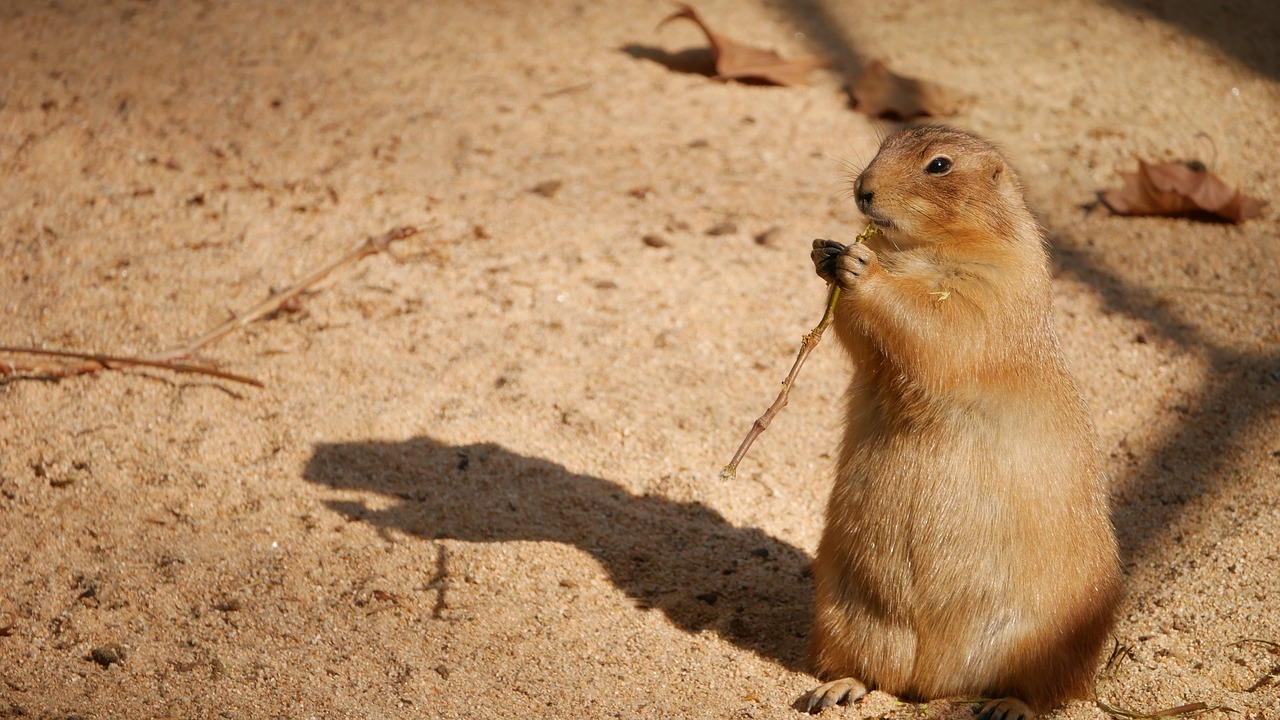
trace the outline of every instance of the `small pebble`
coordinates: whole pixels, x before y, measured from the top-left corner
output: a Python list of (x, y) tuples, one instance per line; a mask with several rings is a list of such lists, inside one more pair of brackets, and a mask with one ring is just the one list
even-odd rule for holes
[(549, 180), (540, 183), (531, 188), (531, 192), (547, 198), (553, 198), (561, 188), (563, 184), (561, 180)]
[(89, 658), (96, 663), (105, 668), (113, 664), (117, 664), (123, 662), (125, 655), (123, 650), (118, 644), (110, 644), (94, 648), (90, 653)]
[(755, 243), (762, 246), (771, 247), (777, 247), (781, 242), (783, 238), (783, 230), (778, 226), (773, 226), (768, 229), (754, 236)]
[(719, 236), (737, 233), (737, 225), (731, 221), (724, 221), (706, 230), (704, 234), (711, 236)]

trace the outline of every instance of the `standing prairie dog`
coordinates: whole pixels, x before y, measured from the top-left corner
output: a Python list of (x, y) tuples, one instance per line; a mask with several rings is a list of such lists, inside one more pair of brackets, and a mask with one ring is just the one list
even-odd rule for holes
[(833, 327), (854, 362), (854, 376), (847, 395), (847, 421), (824, 530), (813, 567), (817, 592), (811, 654), (816, 673), (828, 682), (810, 694), (811, 713), (877, 689), (916, 700), (970, 695), (998, 698), (981, 707), (980, 718), (1026, 720), (1068, 699), (1086, 695), (1120, 595), (1120, 573), (1106, 485), (1089, 411), (1067, 367), (1052, 323), (1048, 259), (1041, 230), (1026, 205), (1020, 180), (995, 147), (967, 133), (940, 127), (906, 129), (888, 137), (854, 185), (858, 207), (879, 230), (864, 245), (815, 240), (812, 255), (819, 276), (843, 289)]

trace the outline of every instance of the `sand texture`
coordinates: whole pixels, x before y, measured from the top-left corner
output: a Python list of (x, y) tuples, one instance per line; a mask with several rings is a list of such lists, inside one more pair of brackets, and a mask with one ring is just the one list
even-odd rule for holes
[[(790, 55), (823, 54), (831, 63), (794, 89), (720, 82), (696, 72), (706, 40), (689, 22), (657, 28), (670, 3), (581, 1), (191, 2), (13, 0), (0, 9), (0, 343), (140, 355), (179, 346), (393, 226), (417, 225), (421, 233), (336, 272), (288, 308), (204, 348), (201, 357), (265, 386), (140, 367), (54, 380), (10, 376), (0, 381), (0, 718), (794, 718), (815, 681), (804, 660), (814, 590), (807, 569), (821, 529), (850, 367), (833, 340), (816, 348), (785, 408), (728, 484), (716, 474), (773, 395), (826, 297), (807, 255), (812, 238), (851, 239), (865, 223), (848, 195), (850, 176), (892, 127), (851, 110), (844, 88), (873, 57), (967, 97), (953, 123), (1000, 143), (1021, 172), (1052, 244), (1056, 327), (1095, 416), (1111, 479), (1127, 589), (1115, 635), (1131, 654), (1098, 688), (1110, 704), (1147, 712), (1194, 702), (1230, 706), (1205, 717), (1280, 719), (1279, 655), (1280, 629), (1280, 16), (1273, 2), (835, 0), (699, 1), (698, 10), (722, 33)], [(1138, 159), (1197, 159), (1269, 205), (1243, 225), (1091, 215), (1084, 209)], [(969, 704), (907, 705), (879, 691), (827, 718), (971, 718)], [(1104, 718), (1084, 700), (1058, 710), (1055, 718)]]

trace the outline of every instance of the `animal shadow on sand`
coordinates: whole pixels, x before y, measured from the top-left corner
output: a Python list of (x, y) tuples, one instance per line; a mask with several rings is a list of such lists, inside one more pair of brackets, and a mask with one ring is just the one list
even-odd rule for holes
[(636, 601), (637, 608), (660, 610), (673, 624), (693, 634), (710, 629), (734, 644), (798, 672), (805, 669), (804, 649), (811, 619), (813, 588), (809, 573), (810, 558), (803, 551), (760, 530), (734, 526), (715, 510), (697, 502), (679, 502), (652, 495), (638, 496), (605, 479), (574, 473), (553, 462), (519, 455), (494, 444), (450, 446), (422, 436), (403, 442), (366, 442), (318, 444), (304, 472), (309, 481), (336, 488), (380, 493), (396, 500), (386, 509), (371, 509), (360, 502), (330, 500), (329, 508), (360, 521), (428, 539), (449, 539), (477, 543), (516, 541), (548, 541), (571, 545), (599, 560), (615, 585)]

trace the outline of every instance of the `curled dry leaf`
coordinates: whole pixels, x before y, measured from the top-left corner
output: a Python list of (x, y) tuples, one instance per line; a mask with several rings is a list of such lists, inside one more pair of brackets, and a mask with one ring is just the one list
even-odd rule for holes
[(1149, 164), (1139, 160), (1138, 173), (1120, 173), (1125, 185), (1121, 188), (1102, 192), (1099, 197), (1102, 204), (1114, 214), (1125, 215), (1189, 216), (1208, 215), (1237, 224), (1261, 213), (1261, 201), (1244, 194), (1209, 171), (1199, 161)]
[(938, 116), (951, 115), (957, 112), (963, 97), (933, 82), (899, 75), (891, 71), (883, 61), (873, 60), (849, 90), (855, 110), (872, 117), (881, 117), (904, 120), (927, 116)]
[(705, 34), (712, 47), (717, 77), (723, 79), (749, 80), (784, 86), (805, 85), (808, 72), (825, 64), (825, 59), (811, 56), (789, 59), (785, 59), (772, 50), (765, 50), (741, 44), (711, 30), (691, 6), (681, 5), (677, 11), (659, 23), (659, 28), (674, 19), (687, 19), (695, 23)]

